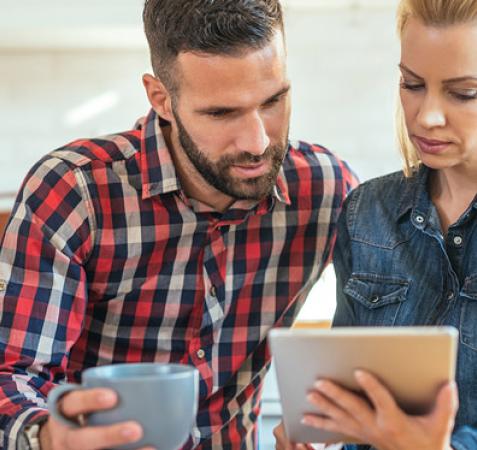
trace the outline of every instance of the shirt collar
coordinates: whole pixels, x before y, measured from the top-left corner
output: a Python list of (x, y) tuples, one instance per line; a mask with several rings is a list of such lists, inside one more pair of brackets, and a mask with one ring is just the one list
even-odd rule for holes
[[(165, 127), (170, 126), (168, 122), (162, 119), (152, 109), (147, 116), (139, 120), (136, 124), (136, 129), (141, 130), (141, 154), (142, 196), (145, 199), (158, 195), (179, 191), (181, 190), (181, 185), (175, 169), (171, 154), (166, 144), (162, 130)], [(280, 169), (277, 180), (271, 195), (279, 201), (289, 205), (290, 201), (286, 179), (284, 175), (283, 165)]]
[(398, 211), (396, 219), (398, 220), (411, 210), (414, 216), (420, 216), (427, 219), (431, 211), (431, 202), (427, 187), (429, 176), (431, 171), (432, 170), (422, 164), (417, 171), (410, 177), (403, 180), (404, 185), (400, 195)]

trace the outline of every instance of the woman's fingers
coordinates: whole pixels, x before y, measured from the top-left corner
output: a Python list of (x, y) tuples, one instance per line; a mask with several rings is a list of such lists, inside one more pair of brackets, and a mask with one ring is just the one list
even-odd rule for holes
[(372, 412), (368, 404), (365, 400), (355, 393), (339, 386), (331, 381), (325, 380), (318, 380), (314, 386), (316, 390), (348, 415), (357, 418), (361, 417), (369, 420), (371, 412)]
[(378, 413), (383, 412), (394, 414), (401, 411), (388, 389), (375, 377), (369, 373), (358, 369), (355, 373), (355, 377), (358, 383), (365, 393)]
[(453, 426), (456, 413), (458, 409), (458, 390), (455, 382), (450, 382), (441, 388), (438, 394), (434, 408), (431, 416), (437, 423), (439, 428), (446, 429), (451, 429)]
[(320, 415), (337, 420), (343, 420), (348, 417), (347, 413), (324, 395), (318, 391), (311, 391), (307, 397), (307, 401), (318, 409)]

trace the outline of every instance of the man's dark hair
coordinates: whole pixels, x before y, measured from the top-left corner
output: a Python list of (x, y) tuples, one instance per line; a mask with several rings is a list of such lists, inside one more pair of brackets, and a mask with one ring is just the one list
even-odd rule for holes
[(146, 0), (143, 15), (145, 31), (150, 49), (152, 66), (155, 73), (170, 91), (175, 89), (177, 81), (173, 75), (171, 68), (179, 53), (184, 51), (235, 56), (248, 49), (261, 49), (269, 43), (278, 29), (283, 30), (283, 16), (279, 0)]

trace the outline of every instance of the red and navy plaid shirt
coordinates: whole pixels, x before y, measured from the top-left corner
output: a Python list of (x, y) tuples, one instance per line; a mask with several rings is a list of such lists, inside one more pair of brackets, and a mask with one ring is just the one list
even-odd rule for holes
[(273, 326), (290, 326), (309, 291), (331, 257), (336, 221), (345, 195), (357, 182), (346, 164), (322, 147), (301, 143), (290, 145), (272, 195), (257, 203), (238, 201), (223, 214), (185, 196), (164, 140), (159, 119), (152, 111), (134, 130), (102, 138), (76, 141), (47, 155), (33, 167), (22, 186), (2, 242), (0, 258), (0, 426), (4, 448), (14, 449), (19, 430), (46, 415), (45, 398), (52, 387), (65, 380), (79, 382), (84, 368), (112, 363), (135, 362), (176, 362), (195, 366), (200, 373), (200, 403), (195, 429), (186, 447), (233, 449), (254, 447), (256, 438), (256, 420), (260, 410), (260, 393), (270, 360), (265, 336)]

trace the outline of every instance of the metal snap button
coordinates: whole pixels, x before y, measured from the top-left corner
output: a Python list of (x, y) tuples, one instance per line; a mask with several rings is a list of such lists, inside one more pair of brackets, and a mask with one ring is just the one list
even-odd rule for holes
[(461, 246), (463, 242), (463, 238), (460, 236), (455, 236), (453, 239), (454, 244), (457, 246)]
[(425, 220), (423, 216), (419, 215), (415, 217), (415, 219), (417, 223), (421, 224), (424, 223), (424, 219)]
[(374, 295), (370, 298), (370, 302), (373, 303), (377, 303), (379, 301), (380, 297), (378, 295)]
[(202, 359), (205, 357), (205, 351), (203, 349), (199, 349), (196, 353), (197, 358)]

